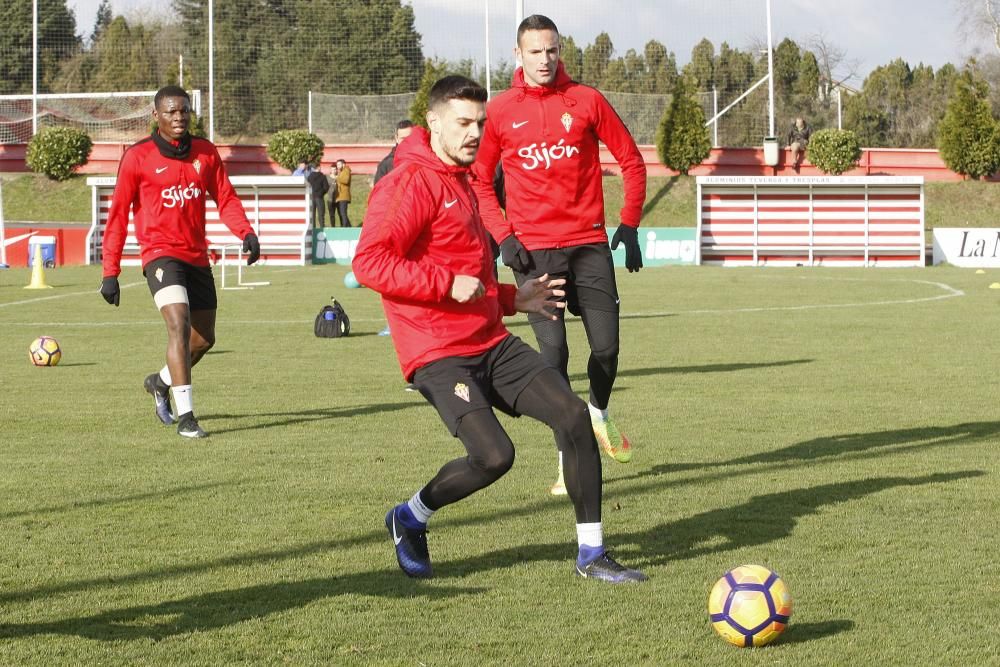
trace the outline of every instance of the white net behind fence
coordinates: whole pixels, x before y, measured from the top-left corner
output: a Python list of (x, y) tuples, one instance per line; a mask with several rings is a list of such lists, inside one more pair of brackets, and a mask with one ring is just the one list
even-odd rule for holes
[(328, 94), (312, 92), (312, 131), (329, 144), (390, 143), (399, 120), (410, 118), (410, 108), (415, 98), (415, 93), (361, 96)]

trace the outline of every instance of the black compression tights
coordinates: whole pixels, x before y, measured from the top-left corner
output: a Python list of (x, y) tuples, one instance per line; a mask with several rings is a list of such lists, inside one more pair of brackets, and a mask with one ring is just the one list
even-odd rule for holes
[[(581, 316), (591, 350), (587, 370), (590, 383), (590, 401), (597, 408), (606, 410), (617, 373), (619, 350), (619, 316), (617, 312), (603, 311), (581, 306)], [(565, 321), (562, 316), (554, 321), (541, 315), (529, 314), (528, 319), (536, 337), (541, 355), (549, 365), (555, 368), (568, 380), (568, 367), (569, 351), (567, 342)]]
[[(536, 376), (521, 393), (514, 407), (521, 414), (538, 419), (553, 429), (558, 447), (563, 455), (564, 477), (568, 493), (573, 503), (577, 523), (601, 522), (601, 463), (586, 404), (571, 392), (565, 381), (554, 369), (547, 368)], [(435, 510), (462, 499), (493, 483), (509, 470), (514, 460), (514, 446), (491, 409), (480, 409), (465, 415), (460, 422), (457, 435), (469, 455), (446, 463), (421, 492), (421, 499), (429, 509)]]

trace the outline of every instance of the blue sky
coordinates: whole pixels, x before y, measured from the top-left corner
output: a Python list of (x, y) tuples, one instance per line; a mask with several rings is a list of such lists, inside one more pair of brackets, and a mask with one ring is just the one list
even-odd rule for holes
[[(959, 35), (957, 11), (953, 0), (772, 0), (772, 24), (776, 43), (787, 35), (803, 46), (816, 34), (845, 53), (845, 60), (855, 62), (858, 76), (852, 83), (859, 86), (867, 72), (900, 56), (912, 65), (922, 62), (938, 67), (949, 61), (958, 65), (977, 50), (989, 52), (990, 46), (986, 41), (971, 41)], [(543, 13), (554, 19), (563, 34), (571, 34), (579, 45), (590, 42), (602, 30), (610, 33), (618, 55), (630, 48), (640, 50), (649, 39), (657, 39), (675, 53), (681, 65), (688, 60), (692, 45), (703, 37), (742, 48), (766, 37), (765, 0), (523, 0), (526, 14)], [(481, 63), (485, 59), (483, 15), (488, 4), (491, 15), (491, 59), (509, 58), (515, 29), (514, 0), (409, 0), (414, 8), (418, 31), (422, 34), (425, 54), (451, 58), (472, 57)], [(75, 13), (80, 33), (90, 34), (99, 0), (66, 0)], [(114, 11), (129, 16), (156, 14), (159, 0), (110, 0)]]

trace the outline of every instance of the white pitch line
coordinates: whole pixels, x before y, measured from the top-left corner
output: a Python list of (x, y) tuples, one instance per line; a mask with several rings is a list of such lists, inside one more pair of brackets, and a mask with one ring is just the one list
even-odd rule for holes
[[(0, 308), (18, 305), (23, 305), (50, 300), (65, 298), (84, 295), (99, 295), (99, 288), (97, 289), (79, 292), (55, 294), (49, 296), (39, 297), (12, 302), (0, 303)], [(119, 287), (122, 289), (127, 289), (139, 285), (145, 284), (144, 280), (139, 282), (131, 283)]]
[[(935, 296), (916, 298), (840, 304), (807, 304), (795, 306), (783, 306), (723, 309), (702, 309), (653, 312), (622, 312), (622, 318), (637, 317), (649, 317), (696, 314), (728, 314), (851, 308), (896, 305), (904, 305), (936, 301), (965, 296), (965, 292), (940, 282), (909, 279), (895, 279), (891, 282), (909, 282), (934, 286), (946, 292)], [(113, 326), (117, 327), (162, 325), (162, 319), (149, 321), (117, 322), (18, 322), (4, 323), (8, 326), (27, 326), (104, 327)], [(311, 324), (313, 319), (277, 320), (227, 320), (223, 324), (248, 325), (296, 325)], [(78, 293), (54, 296), (0, 305), (4, 306), (75, 295), (88, 294), (92, 292), (78, 292)], [(351, 322), (383, 322), (385, 318), (354, 318)], [(865, 279), (839, 278), (816, 278), (814, 279), (861, 282)], [(127, 285), (126, 288), (144, 283), (140, 282)]]

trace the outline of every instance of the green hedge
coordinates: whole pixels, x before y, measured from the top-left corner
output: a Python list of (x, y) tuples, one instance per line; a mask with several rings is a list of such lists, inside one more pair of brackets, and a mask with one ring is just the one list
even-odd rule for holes
[(299, 163), (304, 162), (314, 165), (318, 165), (323, 154), (324, 142), (316, 135), (304, 130), (283, 130), (273, 134), (267, 146), (267, 152), (269, 157), (283, 168), (293, 171)]
[(54, 180), (63, 181), (69, 178), (77, 167), (86, 164), (93, 146), (91, 139), (84, 131), (73, 128), (61, 127), (42, 128), (29, 142), (26, 155), (26, 165), (34, 172), (44, 174)]
[(807, 148), (807, 156), (810, 162), (826, 174), (839, 175), (855, 166), (858, 162), (862, 154), (861, 146), (856, 134), (851, 130), (824, 129), (814, 132), (810, 137)]

